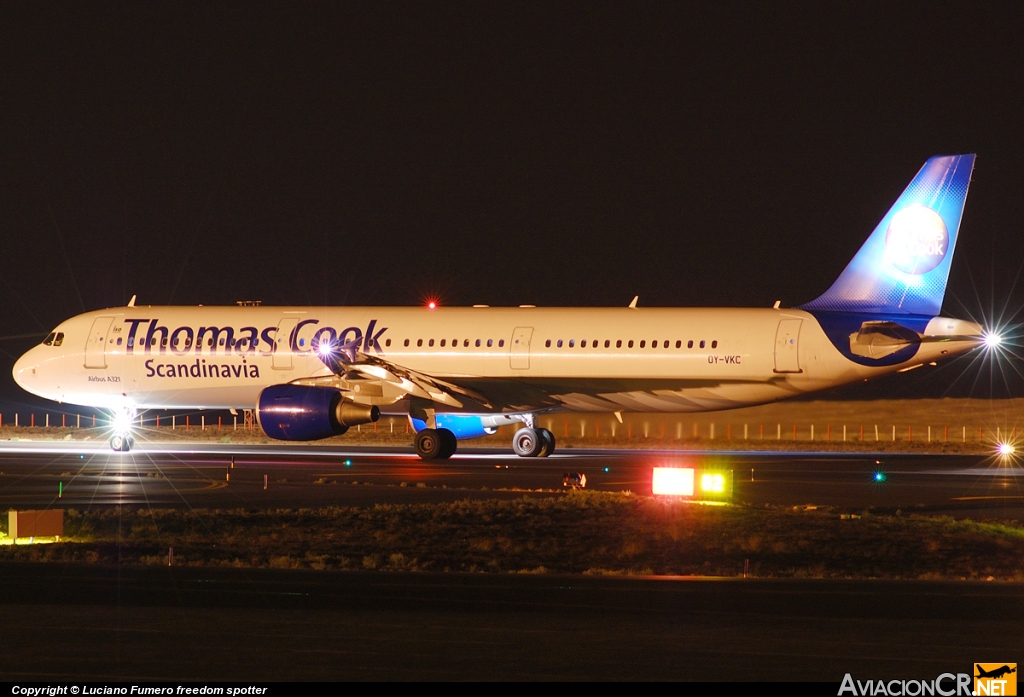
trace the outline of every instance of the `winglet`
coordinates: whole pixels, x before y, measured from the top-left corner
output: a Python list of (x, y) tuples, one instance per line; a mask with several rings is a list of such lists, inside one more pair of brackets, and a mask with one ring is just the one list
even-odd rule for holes
[(632, 309), (636, 309), (637, 308), (638, 298), (640, 296), (636, 295), (630, 303), (628, 307)]

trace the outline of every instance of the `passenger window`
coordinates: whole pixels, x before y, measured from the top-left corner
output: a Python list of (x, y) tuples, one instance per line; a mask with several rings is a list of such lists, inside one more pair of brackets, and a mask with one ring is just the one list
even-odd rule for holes
[(692, 340), (688, 340), (687, 344), (687, 348), (692, 349), (693, 347), (693, 342)]
[(718, 344), (717, 340), (713, 340), (712, 343), (711, 347), (714, 349), (715, 348), (717, 348)]
[(706, 342), (703, 340), (701, 340), (699, 344), (699, 347), (703, 349), (705, 346)]
[(669, 348), (669, 341), (667, 340), (665, 340), (662, 347), (666, 349)]
[[(64, 338), (64, 333), (58, 332), (54, 341), (53, 346), (57, 347), (61, 346)], [(120, 338), (118, 342), (120, 345)]]
[(572, 348), (575, 346), (575, 340), (569, 340), (569, 347)]
[(127, 346), (129, 347), (133, 347), (134, 341), (134, 337), (129, 336), (128, 339)]
[(502, 339), (500, 339), (498, 345), (499, 347), (503, 347), (504, 345), (504, 340)]
[(677, 349), (681, 348), (681, 341), (679, 340), (677, 340), (675, 346), (676, 350)]
[(423, 343), (423, 341), (422, 339), (418, 339), (417, 342), (417, 347), (422, 347)]
[(621, 340), (617, 340), (616, 343), (616, 348), (621, 348), (622, 344), (622, 342)]
[(550, 348), (551, 346), (551, 341), (549, 338), (547, 341), (546, 339), (545, 346), (546, 348)]
[(434, 345), (434, 339), (430, 339), (428, 342), (428, 346), (431, 347), (435, 346)]
[(408, 347), (410, 344), (410, 340), (405, 338), (403, 346)]
[(391, 340), (390, 338), (386, 340), (385, 345), (386, 347), (390, 347), (391, 345)]
[(639, 346), (641, 348), (645, 348), (646, 343), (645, 340), (641, 340)]
[(476, 347), (480, 347), (481, 345), (481, 341), (480, 339), (476, 339), (475, 344)]
[(487, 346), (488, 348), (492, 347), (493, 343), (493, 341), (492, 339), (488, 339), (487, 342)]
[(440, 342), (440, 347), (445, 347), (446, 343), (446, 341), (445, 339), (441, 339)]
[(594, 348), (598, 348), (599, 344), (598, 340), (593, 340), (592, 345)]
[(580, 343), (581, 348), (586, 348), (587, 344), (587, 340), (582, 340)]
[[(118, 346), (122, 345), (122, 338), (118, 337), (116, 342)], [(55, 347), (60, 345), (60, 343), (59, 339), (56, 339), (54, 343)]]
[(234, 346), (235, 344), (236, 343), (234, 338), (232, 338), (228, 340), (227, 345), (230, 346)]
[(161, 347), (165, 347), (168, 345), (168, 341), (167, 337), (163, 337), (161, 340)]
[(562, 348), (563, 346), (563, 340), (559, 339), (557, 342), (557, 346), (558, 348)]
[[(214, 345), (214, 341), (212, 337), (208, 340), (208, 347), (212, 347)], [(283, 343), (283, 338), (281, 339), (278, 340)]]
[(464, 348), (465, 347), (469, 347), (469, 343), (470, 343), (469, 339), (465, 339), (463, 343)]
[(629, 340), (628, 343), (628, 348), (633, 348), (634, 346), (634, 342), (633, 340)]
[[(191, 337), (186, 336), (185, 343), (185, 347), (188, 348), (192, 345), (192, 341)], [(253, 345), (255, 345), (255, 341), (254, 340)]]
[(610, 346), (610, 340), (605, 340), (604, 345), (605, 348), (609, 348)]

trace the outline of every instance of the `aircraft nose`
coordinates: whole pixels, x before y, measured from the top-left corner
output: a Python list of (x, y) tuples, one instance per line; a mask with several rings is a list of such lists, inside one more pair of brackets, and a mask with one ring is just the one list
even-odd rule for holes
[(15, 382), (24, 390), (35, 393), (33, 388), (38, 380), (39, 366), (37, 348), (34, 347), (20, 357), (15, 363), (12, 372)]

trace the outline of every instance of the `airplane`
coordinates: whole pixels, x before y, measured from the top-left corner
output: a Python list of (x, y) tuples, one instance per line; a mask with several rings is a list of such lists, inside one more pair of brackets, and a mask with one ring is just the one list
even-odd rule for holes
[(978, 672), (977, 678), (991, 678), (996, 679), (1004, 677), (1006, 675), (1016, 672), (1016, 667), (1012, 668), (1008, 665), (1004, 665), (990, 671), (986, 671), (980, 667), (980, 664), (976, 664)]
[(15, 362), (12, 375), (24, 390), (51, 400), (110, 410), (115, 428), (109, 444), (116, 451), (129, 451), (135, 442), (129, 427), (139, 409), (253, 409), (265, 435), (283, 441), (312, 441), (342, 434), (351, 427), (376, 421), (382, 411), (409, 415), (416, 453), (425, 461), (452, 457), (459, 441), (492, 434), (503, 424), (523, 424), (512, 436), (512, 449), (521, 457), (547, 457), (555, 451), (555, 436), (537, 424), (539, 415), (556, 412), (642, 412), (703, 412), (762, 404), (925, 365), (999, 342), (999, 337), (973, 322), (939, 316), (975, 158), (973, 153), (929, 158), (831, 287), (819, 297), (798, 307), (732, 308), (644, 308), (635, 301), (620, 308), (462, 307), (402, 307), (136, 306), (134, 296), (128, 306), (91, 311), (66, 320)]

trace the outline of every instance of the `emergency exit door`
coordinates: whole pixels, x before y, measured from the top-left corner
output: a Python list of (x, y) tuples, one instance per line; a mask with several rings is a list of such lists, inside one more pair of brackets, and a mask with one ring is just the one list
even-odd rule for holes
[(530, 345), (533, 329), (532, 327), (518, 327), (514, 329), (510, 345), (510, 367), (513, 369), (530, 369)]

